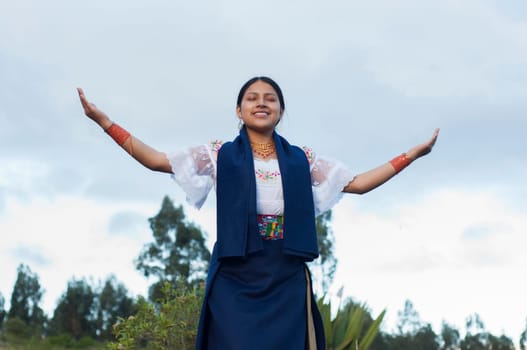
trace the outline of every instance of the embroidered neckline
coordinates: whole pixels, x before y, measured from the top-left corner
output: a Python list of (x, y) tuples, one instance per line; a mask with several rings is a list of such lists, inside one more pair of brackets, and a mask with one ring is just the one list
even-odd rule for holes
[(255, 169), (255, 173), (258, 179), (265, 181), (271, 181), (276, 179), (280, 177), (281, 175), (278, 169), (273, 171), (261, 169), (257, 168), (259, 169)]

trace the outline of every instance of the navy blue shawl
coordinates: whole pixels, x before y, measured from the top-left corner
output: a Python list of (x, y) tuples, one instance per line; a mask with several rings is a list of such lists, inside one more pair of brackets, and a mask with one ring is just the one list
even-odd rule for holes
[[(254, 165), (251, 147), (246, 130), (244, 125), (238, 136), (231, 142), (224, 143), (218, 152), (217, 169), (217, 239), (216, 246), (218, 259), (230, 257), (244, 257), (263, 248), (262, 239), (258, 234), (256, 203), (256, 185)], [(309, 163), (304, 151), (300, 148), (290, 144), (274, 131), (273, 135), (282, 181), (284, 200), (284, 242), (283, 249), (285, 253), (301, 257), (306, 261), (310, 261), (318, 257), (318, 250), (313, 199)]]

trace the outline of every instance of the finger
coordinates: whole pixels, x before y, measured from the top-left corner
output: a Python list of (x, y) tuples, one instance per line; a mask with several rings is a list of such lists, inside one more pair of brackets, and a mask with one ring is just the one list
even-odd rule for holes
[(81, 88), (77, 88), (77, 89), (81, 103), (84, 109), (90, 108), (89, 107), (89, 103), (86, 98), (84, 92)]
[(436, 128), (433, 134), (431, 139), (430, 140), (431, 144), (433, 145), (436, 141), (438, 137), (439, 132), (439, 128)]
[(83, 90), (81, 88), (77, 88), (77, 90), (79, 97), (81, 101), (81, 102), (85, 100), (85, 96)]

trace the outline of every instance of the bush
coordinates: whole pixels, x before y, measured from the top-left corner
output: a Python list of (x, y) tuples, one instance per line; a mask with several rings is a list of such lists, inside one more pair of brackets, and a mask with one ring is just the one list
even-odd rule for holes
[(5, 322), (4, 329), (5, 335), (7, 342), (12, 343), (20, 343), (21, 341), (25, 341), (29, 339), (33, 336), (33, 329), (23, 321), (18, 318), (10, 318)]
[(144, 299), (139, 300), (137, 314), (126, 319), (121, 319), (114, 326), (114, 331), (117, 341), (109, 343), (109, 348), (113, 350), (129, 350), (142, 349), (155, 350), (176, 349), (185, 350), (194, 348), (203, 294), (202, 288), (191, 291), (173, 290), (167, 282), (162, 289), (163, 298), (156, 304), (148, 302)]
[(74, 337), (73, 336), (69, 334), (64, 333), (62, 334), (48, 337), (46, 340), (47, 343), (54, 346), (58, 346), (66, 348), (70, 348), (74, 347), (75, 341)]
[(354, 304), (351, 300), (343, 306), (338, 309), (335, 317), (331, 319), (331, 302), (325, 303), (323, 296), (317, 302), (323, 322), (326, 341), (326, 349), (331, 350), (337, 349), (344, 350), (367, 350), (373, 342), (378, 333), (386, 311), (384, 310), (379, 314), (375, 320), (372, 320), (368, 310), (364, 304)]

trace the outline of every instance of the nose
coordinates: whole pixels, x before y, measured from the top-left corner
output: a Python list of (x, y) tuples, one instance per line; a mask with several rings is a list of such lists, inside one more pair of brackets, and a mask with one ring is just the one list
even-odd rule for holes
[(260, 97), (257, 101), (257, 106), (266, 106), (265, 99), (264, 97)]

